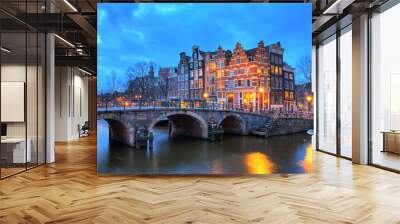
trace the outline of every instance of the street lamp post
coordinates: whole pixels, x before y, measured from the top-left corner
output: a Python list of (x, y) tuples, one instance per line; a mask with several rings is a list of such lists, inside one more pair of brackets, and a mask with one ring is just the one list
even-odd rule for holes
[(206, 91), (203, 95), (203, 97), (205, 101), (205, 109), (207, 106), (207, 102), (208, 94)]
[(311, 113), (310, 112), (310, 106), (313, 100), (313, 96), (312, 95), (308, 95), (306, 96), (307, 106), (307, 114)]

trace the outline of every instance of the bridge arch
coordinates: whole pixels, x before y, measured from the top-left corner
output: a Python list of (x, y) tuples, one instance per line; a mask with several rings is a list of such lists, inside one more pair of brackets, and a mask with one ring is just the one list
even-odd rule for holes
[(235, 134), (244, 135), (246, 134), (246, 121), (238, 114), (234, 113), (230, 113), (222, 116), (222, 117), (218, 124), (219, 127), (222, 127), (225, 133)]
[(110, 138), (119, 142), (126, 144), (130, 146), (134, 146), (134, 128), (129, 125), (128, 123), (124, 123), (121, 121), (116, 119), (110, 118), (102, 118), (108, 123), (109, 127), (109, 130)]
[(157, 123), (162, 120), (166, 118), (170, 121), (171, 127), (171, 136), (188, 136), (205, 139), (208, 138), (208, 126), (206, 120), (200, 115), (194, 112), (188, 111), (173, 111), (175, 112), (170, 112), (157, 117), (153, 119), (150, 123), (148, 127), (151, 132)]

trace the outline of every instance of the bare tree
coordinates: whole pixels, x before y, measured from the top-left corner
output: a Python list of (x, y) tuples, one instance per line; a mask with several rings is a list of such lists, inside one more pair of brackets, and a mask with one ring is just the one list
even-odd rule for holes
[(116, 97), (118, 88), (117, 73), (114, 71), (113, 70), (109, 76), (107, 76), (108, 88), (109, 93), (104, 93), (103, 90), (106, 89), (108, 89), (103, 87), (101, 91), (101, 96), (102, 100), (106, 103), (106, 108), (107, 108), (109, 103)]
[(154, 75), (154, 63), (148, 62), (137, 62), (133, 67), (129, 67), (126, 73), (126, 77), (128, 78), (128, 86), (127, 90), (132, 97), (136, 100), (139, 101), (139, 105), (142, 106), (144, 102), (154, 99), (155, 95), (155, 87), (156, 81)]
[(117, 73), (114, 71), (112, 71), (110, 76), (109, 77), (109, 84), (110, 92), (114, 97), (115, 95), (117, 90), (118, 90)]
[(311, 59), (309, 55), (304, 55), (304, 56), (300, 58), (298, 62), (297, 67), (299, 71), (303, 76), (303, 81), (306, 83), (310, 83), (311, 81), (312, 64)]

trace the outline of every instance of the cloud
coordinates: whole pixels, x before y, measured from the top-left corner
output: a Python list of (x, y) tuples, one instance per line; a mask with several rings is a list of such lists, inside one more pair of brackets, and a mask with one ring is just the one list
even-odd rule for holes
[(136, 61), (136, 62), (140, 61), (144, 61), (149, 62), (150, 60), (149, 58), (141, 55), (137, 55), (131, 54), (132, 55), (124, 54), (119, 56), (119, 60), (121, 60), (123, 62), (129, 62), (131, 63)]
[(155, 4), (155, 9), (156, 13), (161, 14), (161, 15), (164, 14), (169, 14), (177, 11), (178, 10), (176, 6), (176, 5), (167, 4), (163, 4), (161, 5), (157, 4), (156, 6)]
[(144, 17), (148, 15), (169, 16), (176, 13), (184, 11), (193, 6), (193, 4), (191, 3), (182, 3), (178, 4), (174, 3), (161, 3), (163, 4), (157, 3), (148, 3), (142, 4), (144, 3), (140, 4), (137, 4), (137, 8), (133, 10), (132, 14), (134, 18), (139, 19)]
[(100, 9), (98, 11), (98, 16), (97, 14), (98, 18), (98, 22), (101, 23), (106, 19), (107, 15), (107, 14), (106, 10)]
[(145, 40), (145, 34), (142, 32), (134, 28), (129, 28), (125, 25), (123, 25), (122, 27), (121, 25), (121, 30), (124, 34), (129, 35), (130, 38), (133, 38), (141, 41)]
[(142, 4), (137, 4), (137, 8), (134, 9), (132, 13), (133, 17), (137, 18), (141, 18), (142, 17), (147, 13), (148, 13), (146, 6), (145, 6)]
[(281, 4), (198, 4), (146, 3), (122, 4), (105, 4), (99, 7), (99, 20), (98, 27), (99, 61), (99, 69), (107, 76), (114, 70), (123, 77), (127, 68), (140, 61), (152, 61), (161, 66), (176, 66), (179, 60), (179, 52), (185, 52), (190, 54), (192, 45), (197, 44), (203, 51), (215, 51), (219, 45), (226, 49), (233, 49), (236, 42), (240, 42), (245, 49), (256, 47), (258, 41), (263, 40), (266, 45), (278, 41), (282, 43), (285, 50), (285, 60), (294, 66), (299, 56), (311, 51), (311, 26), (309, 22), (311, 18), (311, 10), (306, 10), (298, 5), (291, 7)]

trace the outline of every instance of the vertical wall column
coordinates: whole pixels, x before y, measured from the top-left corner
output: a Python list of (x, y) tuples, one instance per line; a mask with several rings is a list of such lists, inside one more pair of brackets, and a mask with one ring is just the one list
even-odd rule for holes
[[(53, 33), (47, 33), (46, 36), (46, 47), (45, 45), (46, 53), (46, 73), (45, 71), (46, 77), (46, 128), (46, 163), (50, 163), (55, 162), (55, 146), (54, 142), (55, 132), (55, 42), (55, 38)], [(50, 1), (46, 1), (46, 13), (54, 12), (54, 4)]]
[(369, 63), (368, 54), (369, 41), (368, 36), (369, 29), (368, 22), (368, 15), (365, 14), (353, 19), (352, 30), (352, 71), (353, 75), (352, 80), (352, 93), (353, 97), (352, 102), (352, 159), (354, 163), (361, 164), (368, 164), (368, 88)]
[(55, 129), (55, 44), (54, 35), (50, 33), (46, 35), (46, 163), (51, 163), (55, 161), (55, 147), (54, 143)]
[(90, 131), (92, 132), (96, 132), (97, 130), (97, 81), (96, 77), (92, 77), (88, 79), (88, 105), (88, 116), (90, 124)]
[(313, 121), (314, 133), (312, 136), (312, 147), (313, 149), (317, 149), (316, 140), (317, 126), (317, 122), (316, 115), (317, 117), (316, 109), (317, 101), (316, 97), (317, 87), (317, 49), (316, 45), (313, 45), (312, 48), (312, 64), (311, 81), (312, 87), (311, 85), (313, 96), (313, 111), (314, 117)]

